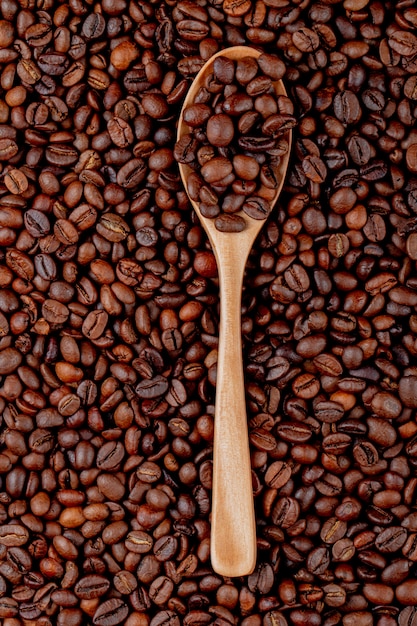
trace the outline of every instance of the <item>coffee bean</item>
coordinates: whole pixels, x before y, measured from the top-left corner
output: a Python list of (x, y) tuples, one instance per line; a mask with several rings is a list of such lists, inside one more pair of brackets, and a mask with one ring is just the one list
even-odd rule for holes
[(78, 153), (76, 149), (70, 146), (63, 144), (55, 143), (47, 147), (45, 153), (47, 159), (50, 164), (55, 165), (59, 167), (66, 167), (74, 164), (78, 159)]
[(13, 372), (18, 368), (22, 361), (22, 356), (20, 352), (14, 348), (6, 347), (5, 349), (0, 351), (0, 373), (3, 375), (11, 374)]
[(0, 544), (10, 547), (19, 546), (25, 545), (29, 539), (29, 534), (26, 528), (18, 524), (11, 524), (4, 526), (0, 526)]
[(252, 196), (247, 199), (244, 203), (242, 207), (243, 211), (250, 217), (254, 219), (265, 219), (270, 212), (270, 206), (268, 202), (264, 199), (256, 196)]
[(90, 600), (90, 599), (97, 598), (105, 594), (109, 588), (110, 584), (108, 580), (101, 576), (92, 574), (83, 578), (79, 580), (74, 588), (74, 593), (78, 598)]
[(415, 579), (410, 579), (405, 581), (396, 587), (395, 592), (396, 599), (404, 605), (409, 606), (415, 606), (416, 601), (415, 598), (415, 592), (414, 587)]
[(87, 17), (83, 23), (82, 29), (82, 33), (86, 39), (91, 39), (100, 38), (104, 31), (106, 26), (105, 20), (101, 14), (97, 13), (90, 13)]
[(107, 213), (102, 216), (97, 224), (97, 232), (110, 242), (119, 242), (123, 240), (128, 236), (129, 228), (125, 221), (119, 215)]
[(267, 470), (265, 476), (265, 480), (268, 485), (274, 488), (279, 488), (283, 486), (287, 483), (291, 476), (291, 467), (284, 462), (280, 461), (275, 461)]
[[(212, 115), (210, 110), (210, 116), (207, 121), (206, 131), (207, 139), (211, 145), (218, 147), (228, 146), (232, 141), (234, 134), (234, 128), (232, 120), (228, 115), (221, 113)], [(204, 174), (202, 170), (202, 174), (204, 178)]]
[(272, 514), (272, 518), (273, 522), (282, 528), (287, 528), (293, 525), (297, 520), (299, 516), (300, 509), (298, 501), (293, 498), (289, 497), (281, 497), (277, 502), (274, 507)]
[(402, 528), (398, 527), (391, 527), (393, 528), (386, 529), (379, 534), (375, 542), (377, 546), (382, 552), (386, 552), (390, 553), (400, 549), (404, 544), (407, 538), (407, 534)]
[(417, 617), (416, 616), (417, 612), (415, 607), (411, 606), (408, 606), (400, 612), (398, 616), (399, 624), (402, 626), (413, 626), (416, 621)]
[(357, 123), (361, 117), (362, 113), (358, 99), (352, 91), (347, 90), (339, 93), (335, 96), (334, 105), (334, 111), (337, 118), (344, 124), (348, 125)]
[(122, 187), (126, 189), (136, 189), (144, 179), (146, 174), (146, 165), (142, 158), (136, 158), (126, 162), (117, 173), (117, 183)]
[(216, 217), (215, 222), (217, 230), (224, 232), (240, 232), (245, 229), (246, 225), (245, 221), (241, 216), (237, 215), (231, 215), (223, 214)]
[(24, 173), (17, 169), (13, 169), (7, 173), (4, 179), (5, 184), (7, 188), (11, 193), (16, 194), (21, 194), (27, 190), (29, 184), (27, 178)]
[(120, 599), (116, 598), (112, 598), (99, 605), (93, 616), (93, 624), (97, 624), (99, 626), (115, 626), (123, 622), (128, 615), (129, 611), (128, 606)]
[(416, 403), (414, 393), (416, 389), (417, 385), (417, 377), (412, 375), (404, 377), (400, 380), (399, 387), (399, 394), (402, 401), (406, 406), (410, 407), (414, 407)]
[(128, 571), (124, 571), (120, 570), (114, 577), (114, 584), (116, 588), (121, 594), (126, 595), (130, 595), (137, 587), (137, 583), (136, 579), (132, 573)]
[(85, 319), (82, 325), (82, 331), (84, 335), (90, 339), (98, 339), (102, 335), (107, 324), (108, 318), (108, 314), (103, 310), (96, 310), (90, 312)]

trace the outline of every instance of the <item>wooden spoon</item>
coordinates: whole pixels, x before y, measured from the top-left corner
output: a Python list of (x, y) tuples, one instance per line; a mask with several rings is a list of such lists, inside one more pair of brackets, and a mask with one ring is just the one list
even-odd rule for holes
[[(241, 326), (241, 302), (243, 279), (246, 262), (255, 239), (265, 222), (244, 216), (248, 226), (241, 232), (222, 232), (217, 230), (213, 220), (203, 217), (199, 209), (199, 203), (190, 200), (211, 243), (218, 267), (220, 298), (220, 319), (214, 430), (212, 512), (211, 519), (211, 558), (213, 569), (223, 576), (234, 577), (250, 574), (254, 569), (256, 561), (256, 533), (246, 410), (242, 355)], [(220, 51), (211, 57), (196, 76), (186, 96), (179, 119), (177, 140), (190, 131), (183, 119), (184, 109), (193, 102), (207, 75), (211, 72), (214, 59), (220, 55), (236, 60), (249, 56), (257, 58), (262, 53), (250, 47), (237, 46)], [(280, 183), (271, 202), (271, 206), (276, 202), (283, 184), (289, 161), (291, 130), (284, 136), (288, 143), (288, 151), (280, 160), (277, 176)], [(179, 168), (186, 191), (188, 177), (193, 170), (186, 165), (180, 163)], [(281, 80), (273, 83), (276, 95), (287, 95)]]

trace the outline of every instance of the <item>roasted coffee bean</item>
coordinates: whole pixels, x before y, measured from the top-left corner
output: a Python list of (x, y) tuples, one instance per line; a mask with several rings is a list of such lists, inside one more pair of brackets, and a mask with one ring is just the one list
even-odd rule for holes
[(107, 324), (108, 318), (108, 314), (103, 310), (96, 310), (90, 312), (84, 321), (82, 327), (82, 331), (84, 335), (90, 339), (98, 339), (102, 335)]
[(74, 592), (78, 598), (84, 599), (88, 599), (97, 598), (105, 594), (109, 588), (110, 584), (107, 579), (98, 575), (91, 575), (80, 579), (74, 588)]
[(245, 229), (246, 225), (245, 221), (241, 216), (237, 215), (231, 215), (225, 214), (223, 215), (219, 215), (215, 220), (215, 224), (218, 231), (225, 232), (240, 232)]
[(29, 538), (29, 534), (26, 528), (18, 524), (10, 524), (6, 526), (0, 526), (0, 544), (9, 547), (20, 546), (24, 545), (28, 542)]
[(93, 624), (97, 624), (99, 626), (115, 626), (124, 622), (128, 615), (129, 611), (128, 607), (125, 602), (117, 598), (112, 598), (99, 605), (93, 616)]
[(283, 486), (287, 483), (291, 476), (291, 467), (284, 462), (280, 461), (275, 461), (267, 470), (265, 476), (265, 480), (268, 485), (274, 488), (279, 488)]
[(247, 199), (244, 203), (242, 207), (243, 211), (250, 217), (254, 219), (265, 219), (268, 215), (270, 211), (270, 206), (268, 202), (264, 199), (256, 196), (252, 196)]

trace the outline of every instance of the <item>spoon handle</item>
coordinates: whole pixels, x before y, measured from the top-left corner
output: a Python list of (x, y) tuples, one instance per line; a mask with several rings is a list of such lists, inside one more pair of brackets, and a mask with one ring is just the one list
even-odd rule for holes
[(211, 544), (211, 559), (214, 570), (221, 575), (232, 577), (247, 575), (254, 570), (256, 558), (256, 534), (250, 460), (242, 356), (241, 323), (241, 300), (243, 276), (246, 259), (243, 250), (231, 250), (241, 243), (236, 236), (236, 244), (225, 250), (218, 260), (220, 291), (220, 324), (217, 371), (213, 461), (213, 490)]

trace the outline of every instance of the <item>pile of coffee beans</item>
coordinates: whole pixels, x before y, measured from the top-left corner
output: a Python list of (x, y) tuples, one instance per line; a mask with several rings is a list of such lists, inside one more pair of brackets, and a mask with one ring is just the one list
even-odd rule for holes
[(220, 53), (211, 64), (212, 70), (207, 71), (203, 84), (197, 92), (193, 102), (182, 109), (183, 122), (192, 131), (183, 134), (174, 147), (176, 161), (198, 171), (187, 174), (187, 189), (192, 200), (198, 203), (199, 211), (203, 217), (214, 219), (215, 227), (222, 232), (240, 232), (246, 228), (246, 216), (260, 221), (267, 218), (281, 186), (282, 167), (280, 158), (288, 153), (290, 145), (289, 131), (296, 124), (292, 103), (277, 83), (285, 73), (285, 64), (275, 55), (263, 53), (258, 57), (243, 56), (236, 61)]
[[(417, 8), (413, 0), (188, 0), (151, 2), (144, 0), (1, 0), (0, 11), (0, 617), (2, 626), (189, 626), (205, 624), (255, 626), (411, 626), (417, 622), (417, 87)], [(209, 548), (214, 401), (215, 397), (219, 302), (214, 255), (183, 190), (174, 156), (176, 123), (188, 86), (204, 63), (216, 52), (233, 45), (247, 45), (277, 56), (286, 67), (283, 79), (295, 111), (294, 145), (285, 189), (256, 242), (248, 262), (242, 308), (242, 330), (259, 557), (253, 575), (225, 580), (212, 571)]]

